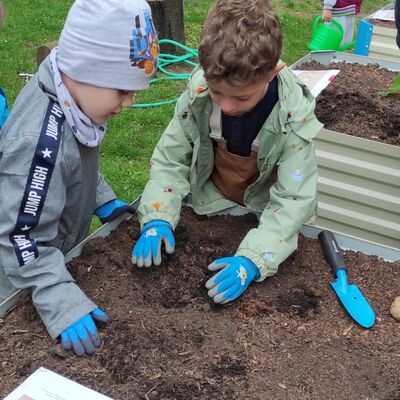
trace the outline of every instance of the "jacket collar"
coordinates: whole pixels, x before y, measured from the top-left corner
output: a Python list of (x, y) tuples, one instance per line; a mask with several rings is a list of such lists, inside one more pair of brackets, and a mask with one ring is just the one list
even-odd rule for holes
[[(201, 101), (202, 99), (210, 97), (209, 90), (206, 79), (204, 77), (204, 73), (201, 67), (198, 65), (192, 72), (191, 76), (189, 80), (190, 105), (194, 105), (197, 101)], [(293, 79), (288, 76), (292, 73), (287, 66), (281, 70), (277, 76), (278, 78), (278, 101), (280, 109), (285, 110), (288, 108), (287, 104), (288, 100), (284, 93), (290, 93), (289, 89), (287, 89), (291, 86)]]
[(58, 102), (58, 100), (54, 83), (53, 76), (51, 71), (50, 60), (48, 56), (40, 65), (37, 73), (38, 79), (38, 84), (42, 91), (54, 102)]

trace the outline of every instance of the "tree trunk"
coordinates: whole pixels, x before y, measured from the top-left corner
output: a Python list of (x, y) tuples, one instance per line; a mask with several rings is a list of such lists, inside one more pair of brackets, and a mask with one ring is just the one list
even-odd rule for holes
[[(170, 39), (178, 42), (184, 44), (185, 42), (183, 8), (183, 0), (147, 0), (151, 8), (153, 21), (157, 32), (158, 32), (159, 39)], [(179, 48), (166, 44), (160, 45), (162, 53), (168, 53), (172, 54), (181, 52)]]
[(58, 45), (58, 43), (59, 42), (56, 41), (52, 42), (46, 43), (38, 47), (36, 54), (37, 62), (37, 67), (39, 68), (40, 65), (44, 60), (50, 53), (52, 49)]

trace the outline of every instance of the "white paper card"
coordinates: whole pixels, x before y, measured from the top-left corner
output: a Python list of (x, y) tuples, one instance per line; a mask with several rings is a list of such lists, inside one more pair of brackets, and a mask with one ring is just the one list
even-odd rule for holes
[(26, 380), (3, 400), (112, 400), (112, 399), (70, 380), (47, 369), (41, 367), (30, 376)]
[(377, 19), (387, 21), (395, 21), (395, 13), (394, 9), (381, 9), (383, 10), (379, 10), (373, 14), (372, 13), (371, 19)]
[(341, 70), (318, 70), (314, 71), (302, 70), (293, 70), (293, 72), (310, 90), (312, 94), (316, 97), (333, 81), (340, 71)]

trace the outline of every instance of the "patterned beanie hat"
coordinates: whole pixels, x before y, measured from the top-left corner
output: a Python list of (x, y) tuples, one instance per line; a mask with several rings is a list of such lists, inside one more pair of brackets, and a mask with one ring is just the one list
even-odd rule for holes
[(59, 69), (69, 77), (74, 80), (100, 87), (124, 90), (142, 90), (148, 88), (149, 82), (156, 70), (159, 51), (157, 36), (152, 20), (150, 7), (145, 0), (75, 0), (69, 12), (59, 40), (57, 65)]

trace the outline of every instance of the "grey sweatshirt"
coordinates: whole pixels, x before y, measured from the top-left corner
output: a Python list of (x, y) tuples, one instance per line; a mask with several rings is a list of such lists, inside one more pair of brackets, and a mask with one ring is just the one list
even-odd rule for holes
[(94, 210), (101, 205), (115, 198), (115, 194), (98, 172), (99, 154), (98, 148), (85, 147), (76, 140), (58, 105), (48, 58), (41, 65), (38, 72), (24, 88), (18, 97), (0, 135), (0, 272), (11, 285), (18, 289), (30, 289), (33, 303), (53, 339), (78, 319), (97, 307), (77, 286), (65, 266), (64, 255), (87, 236)]

